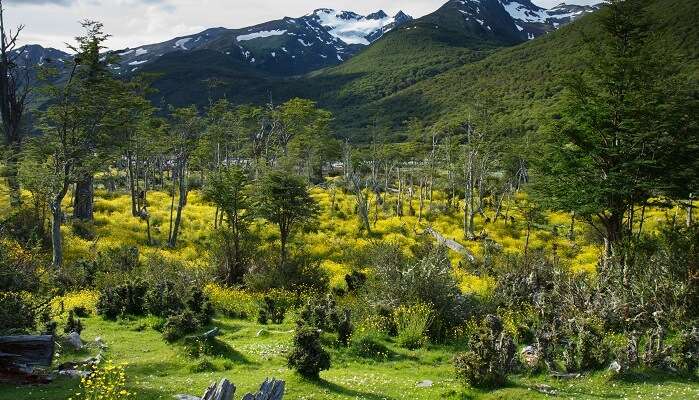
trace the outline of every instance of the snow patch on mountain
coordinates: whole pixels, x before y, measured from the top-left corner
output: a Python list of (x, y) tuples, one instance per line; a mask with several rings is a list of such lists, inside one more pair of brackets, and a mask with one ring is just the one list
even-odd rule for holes
[(240, 35), (236, 38), (238, 42), (251, 40), (259, 38), (264, 38), (274, 36), (278, 36), (286, 34), (287, 30), (272, 30), (268, 31), (261, 31), (248, 34), (244, 35)]
[(175, 48), (179, 48), (183, 50), (188, 50), (188, 48), (184, 46), (193, 39), (190, 37), (188, 38), (183, 38), (176, 41), (173, 47)]
[(359, 15), (355, 13), (347, 11), (338, 11), (330, 9), (319, 9), (313, 13), (318, 19), (320, 24), (327, 29), (331, 35), (347, 44), (355, 44), (368, 45), (371, 43), (370, 38), (374, 37), (377, 32), (384, 32), (390, 27), (396, 25), (398, 16), (403, 15), (399, 13), (396, 17), (390, 17), (381, 11), (365, 16)]

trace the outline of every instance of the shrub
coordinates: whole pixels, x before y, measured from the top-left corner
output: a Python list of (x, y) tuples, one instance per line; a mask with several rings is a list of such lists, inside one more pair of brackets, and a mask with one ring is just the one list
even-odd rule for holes
[(253, 290), (263, 292), (273, 288), (301, 292), (306, 292), (310, 291), (323, 293), (328, 291), (330, 280), (328, 273), (322, 268), (318, 262), (308, 255), (302, 254), (287, 260), (280, 266), (278, 261), (274, 259), (270, 259), (259, 261), (257, 265), (245, 276), (245, 286)]
[(674, 347), (674, 363), (680, 371), (690, 374), (694, 373), (699, 366), (699, 330), (696, 326), (691, 329), (682, 332), (678, 335), (677, 342)]
[(81, 379), (81, 388), (78, 399), (85, 400), (122, 400), (134, 397), (134, 394), (129, 392), (126, 388), (125, 364), (115, 364), (111, 361), (107, 361), (102, 367), (94, 366), (90, 374)]
[(143, 281), (135, 280), (113, 288), (109, 287), (102, 289), (97, 304), (97, 313), (108, 319), (115, 319), (119, 316), (126, 315), (143, 315), (145, 311), (144, 306), (144, 298), (148, 288)]
[(304, 377), (312, 379), (318, 379), (320, 371), (327, 370), (331, 367), (330, 355), (322, 348), (320, 341), (320, 333), (318, 329), (310, 326), (297, 326), (295, 333), (293, 347), (291, 352), (288, 357), (288, 366), (294, 369)]
[(504, 384), (508, 374), (511, 370), (514, 362), (515, 350), (514, 342), (504, 330), (501, 320), (496, 316), (488, 315), (479, 328), (472, 335), (469, 342), (470, 351), (456, 355), (454, 361), (457, 377), (461, 379), (466, 383), (475, 387), (497, 387)]
[(190, 298), (187, 302), (187, 308), (191, 310), (196, 316), (200, 325), (205, 326), (210, 324), (215, 312), (212, 304), (209, 298), (204, 291), (198, 288), (192, 290)]
[(77, 319), (74, 310), (70, 310), (67, 318), (66, 325), (64, 328), (64, 333), (68, 334), (74, 332), (81, 334), (83, 327), (81, 320), (78, 317)]
[(359, 334), (355, 333), (351, 338), (351, 351), (358, 356), (367, 358), (384, 359), (388, 358), (390, 351), (382, 341), (379, 333), (372, 330), (362, 332)]
[(25, 293), (9, 292), (0, 292), (0, 324), (0, 334), (17, 334), (28, 333), (36, 328), (36, 320), (35, 309), (30, 300), (29, 295)]
[(258, 315), (258, 322), (262, 324), (266, 324), (270, 321), (275, 324), (279, 324), (283, 323), (284, 318), (291, 304), (282, 296), (276, 296), (273, 294), (266, 294), (260, 304)]
[(201, 328), (194, 313), (190, 310), (186, 310), (180, 314), (170, 316), (165, 323), (163, 329), (163, 336), (166, 341), (171, 342), (178, 340), (187, 335), (194, 333)]
[(218, 369), (215, 364), (211, 361), (207, 359), (204, 359), (197, 362), (190, 366), (189, 371), (193, 373), (212, 372), (216, 372)]
[(145, 296), (145, 307), (150, 314), (162, 317), (168, 317), (180, 313), (185, 307), (182, 299), (185, 297), (183, 293), (179, 293), (176, 288), (174, 283), (166, 280), (157, 282), (151, 285)]
[(359, 289), (363, 287), (367, 279), (366, 273), (357, 270), (353, 270), (350, 274), (346, 274), (344, 278), (347, 286), (347, 291), (351, 293), (356, 293)]
[(37, 272), (38, 263), (33, 254), (33, 252), (24, 250), (17, 242), (11, 240), (0, 238), (0, 291), (13, 291), (17, 292), (35, 290), (39, 284), (39, 280)]
[(135, 270), (140, 265), (139, 256), (139, 250), (137, 246), (123, 245), (122, 246), (108, 249), (99, 253), (97, 257), (97, 262), (101, 271), (110, 272), (127, 272)]
[(311, 326), (330, 332), (337, 332), (341, 317), (341, 314), (332, 295), (328, 294), (327, 296), (316, 298), (311, 298), (300, 312), (296, 322), (301, 325), (305, 324)]
[(349, 345), (350, 341), (354, 328), (351, 321), (351, 312), (349, 309), (345, 309), (342, 317), (339, 322), (337, 330), (338, 332), (338, 342), (342, 345), (346, 347)]
[(424, 255), (417, 259), (409, 259), (404, 255), (400, 246), (393, 244), (380, 244), (370, 251), (373, 256), (374, 264), (376, 273), (367, 284), (366, 293), (369, 303), (384, 305), (393, 310), (401, 306), (419, 303), (430, 304), (434, 311), (432, 328), (429, 333), (435, 339), (442, 339), (454, 327), (462, 324), (471, 308), (468, 299), (460, 294), (457, 282), (454, 277), (446, 248), (427, 245), (416, 252)]
[(432, 317), (432, 311), (429, 306), (422, 304), (417, 304), (412, 306), (402, 306), (395, 310), (394, 315), (397, 328), (397, 343), (402, 347), (413, 350), (425, 346), (428, 341), (427, 333)]

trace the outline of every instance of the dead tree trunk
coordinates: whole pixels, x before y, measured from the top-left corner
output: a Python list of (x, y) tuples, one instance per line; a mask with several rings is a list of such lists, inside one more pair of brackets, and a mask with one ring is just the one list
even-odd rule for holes
[(76, 183), (76, 188), (74, 204), (74, 218), (85, 221), (92, 221), (94, 216), (93, 208), (94, 198), (93, 176), (91, 174), (87, 174)]

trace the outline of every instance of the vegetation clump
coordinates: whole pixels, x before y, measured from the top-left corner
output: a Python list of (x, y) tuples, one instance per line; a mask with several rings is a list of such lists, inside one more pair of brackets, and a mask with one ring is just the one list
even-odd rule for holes
[(318, 379), (321, 371), (330, 369), (331, 364), (330, 355), (322, 346), (320, 340), (320, 333), (319, 329), (308, 325), (297, 326), (294, 336), (293, 346), (288, 358), (288, 366), (296, 371), (303, 376), (310, 379)]

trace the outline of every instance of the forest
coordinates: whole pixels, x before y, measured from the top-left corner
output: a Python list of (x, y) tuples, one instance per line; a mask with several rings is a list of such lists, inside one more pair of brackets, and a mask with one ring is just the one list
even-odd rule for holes
[[(699, 398), (699, 227), (695, 216), (699, 184), (699, 82), (672, 47), (657, 44), (642, 0), (614, 0), (595, 13), (595, 35), (586, 36), (575, 67), (554, 79), (561, 92), (529, 112), (486, 82), (468, 96), (444, 95), (457, 101), (446, 119), (402, 114), (399, 128), (380, 122), (397, 116), (362, 115), (363, 127), (346, 120), (362, 110), (354, 108), (340, 119), (352, 126), (349, 134), (320, 100), (301, 97), (244, 102), (226, 97), (215, 78), (197, 82), (207, 95), (207, 103), (184, 106), (161, 104), (155, 71), (117, 77), (110, 66), (119, 55), (106, 49), (109, 34), (99, 21), (86, 20), (70, 48), (76, 56), (59, 68), (53, 59), (32, 67), (19, 62), (18, 39), (24, 30), (5, 27), (0, 3), (0, 112), (2, 119), (0, 178), (0, 399), (159, 399), (188, 394), (198, 396), (223, 377), (253, 394), (267, 378), (281, 379), (288, 399), (346, 399)], [(51, 338), (47, 365), (21, 365), (10, 342), (19, 337)]]

